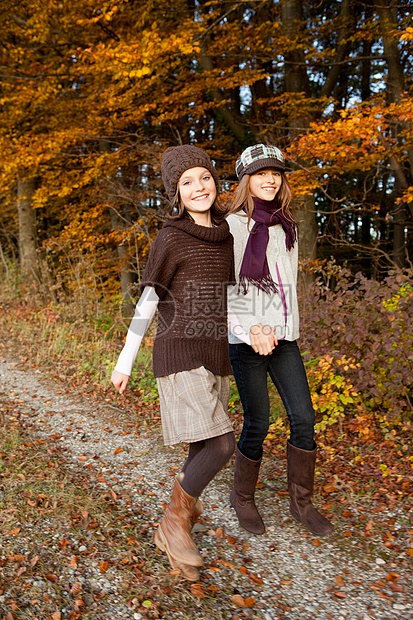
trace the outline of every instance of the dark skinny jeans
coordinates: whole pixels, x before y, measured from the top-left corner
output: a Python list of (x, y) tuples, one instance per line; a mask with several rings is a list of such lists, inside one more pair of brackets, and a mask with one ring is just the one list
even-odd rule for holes
[(269, 425), (270, 407), (267, 383), (267, 373), (269, 374), (280, 395), (286, 410), (290, 426), (290, 444), (304, 450), (314, 450), (314, 426), (315, 416), (303, 361), (296, 341), (281, 340), (270, 355), (262, 355), (255, 353), (252, 347), (244, 343), (229, 345), (232, 366), (244, 412), (244, 420), (242, 432), (237, 446), (242, 454), (252, 460), (260, 460), (262, 453), (262, 445), (268, 433)]

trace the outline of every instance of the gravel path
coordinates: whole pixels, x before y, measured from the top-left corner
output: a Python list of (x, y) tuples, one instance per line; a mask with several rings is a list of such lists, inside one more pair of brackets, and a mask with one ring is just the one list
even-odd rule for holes
[[(220, 572), (212, 573), (216, 585), (228, 592), (228, 583), (232, 586), (226, 609), (222, 609), (222, 618), (237, 618), (237, 609), (230, 599), (234, 592), (257, 599), (253, 609), (242, 609), (243, 617), (271, 620), (278, 618), (281, 600), (285, 619), (345, 620), (369, 620), (373, 618), (387, 620), (413, 620), (413, 590), (412, 559), (406, 551), (412, 547), (413, 508), (399, 505), (390, 510), (382, 510), (373, 502), (356, 503), (351, 510), (353, 516), (362, 515), (370, 524), (368, 538), (363, 537), (352, 519), (335, 520), (336, 532), (330, 537), (319, 541), (290, 518), (288, 511), (284, 463), (265, 462), (264, 468), (269, 480), (256, 494), (268, 529), (264, 536), (253, 536), (241, 529), (228, 500), (233, 465), (232, 461), (211, 484), (203, 494), (207, 526), (198, 542), (207, 566), (219, 560), (226, 567)], [(181, 449), (164, 448), (160, 433), (144, 433), (137, 435), (112, 421), (121, 414), (112, 405), (99, 404), (64, 388), (61, 383), (54, 383), (35, 370), (20, 370), (17, 365), (0, 358), (0, 395), (19, 403), (27, 415), (27, 424), (40, 436), (60, 435), (59, 440), (76, 466), (100, 468), (102, 479), (111, 480), (110, 489), (121, 499), (125, 489), (138, 505), (145, 501), (145, 511), (151, 513), (155, 524), (160, 517), (162, 510), (161, 502), (168, 500), (173, 478), (171, 474), (174, 467), (178, 468), (184, 457)], [(112, 612), (101, 620), (135, 620), (142, 617), (126, 607), (116, 595), (116, 582), (107, 584)], [(226, 535), (238, 540), (238, 545), (224, 544), (217, 540), (216, 529), (223, 526)], [(173, 611), (170, 618), (185, 618), (185, 611)], [(240, 567), (245, 565), (246, 555), (252, 580)], [(385, 546), (386, 534), (391, 534), (394, 544)], [(206, 567), (203, 578), (211, 578), (210, 570)], [(149, 492), (139, 493), (142, 486)], [(101, 481), (102, 490), (108, 484)]]

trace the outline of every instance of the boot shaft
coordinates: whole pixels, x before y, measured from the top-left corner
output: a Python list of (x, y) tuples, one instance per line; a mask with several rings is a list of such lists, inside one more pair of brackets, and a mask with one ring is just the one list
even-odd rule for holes
[(316, 454), (316, 449), (310, 451), (302, 450), (293, 446), (288, 441), (287, 446), (287, 466), (288, 488), (290, 499), (290, 510), (293, 518), (307, 526), (312, 533), (319, 536), (329, 535), (333, 530), (333, 527), (329, 520), (316, 510), (312, 504), (312, 499), (314, 484), (314, 478)]
[(300, 493), (306, 501), (310, 501), (313, 494), (316, 456), (317, 449), (310, 451), (300, 449), (287, 442), (287, 473), (289, 492), (292, 483), (301, 489)]
[(258, 479), (262, 459), (255, 461), (249, 459), (242, 454), (237, 446), (236, 452), (234, 478), (234, 489), (236, 494), (240, 501), (248, 501), (253, 500)]
[(234, 486), (230, 496), (230, 501), (237, 514), (240, 525), (246, 530), (255, 534), (263, 534), (265, 531), (265, 526), (256, 506), (254, 499), (256, 485), (258, 478), (261, 463), (261, 459), (258, 461), (253, 461), (244, 456), (237, 447), (235, 464), (234, 481)]

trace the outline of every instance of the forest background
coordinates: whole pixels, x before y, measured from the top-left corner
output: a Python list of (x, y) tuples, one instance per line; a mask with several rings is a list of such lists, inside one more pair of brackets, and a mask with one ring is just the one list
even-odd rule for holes
[[(139, 281), (151, 243), (166, 216), (166, 201), (160, 177), (160, 157), (167, 146), (191, 142), (209, 151), (222, 179), (223, 200), (230, 200), (235, 180), (234, 161), (243, 148), (260, 141), (278, 145), (286, 154), (289, 178), (295, 194), (295, 214), (300, 223), (300, 293), (303, 349), (316, 411), (320, 444), (334, 460), (341, 439), (351, 445), (348, 461), (363, 468), (368, 479), (392, 480), (399, 494), (411, 488), (413, 398), (412, 339), (413, 169), (412, 30), (409, 0), (277, 1), (165, 0), (3, 0), (0, 21), (0, 179), (0, 216), (1, 326), (3, 342), (69, 382), (108, 392), (110, 375), (136, 301)], [(150, 367), (151, 336), (142, 349), (131, 381), (136, 399), (156, 399)], [(270, 442), (286, 432), (282, 410), (273, 393), (274, 415)], [(235, 416), (241, 411), (234, 387), (230, 405)]]

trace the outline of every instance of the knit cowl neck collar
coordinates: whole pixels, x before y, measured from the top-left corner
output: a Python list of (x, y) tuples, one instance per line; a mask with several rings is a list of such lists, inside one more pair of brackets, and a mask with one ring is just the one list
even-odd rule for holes
[(207, 227), (199, 225), (187, 218), (181, 219), (168, 219), (165, 223), (163, 228), (172, 227), (181, 230), (191, 236), (207, 242), (215, 243), (224, 241), (230, 234), (229, 225), (225, 220), (215, 227)]

